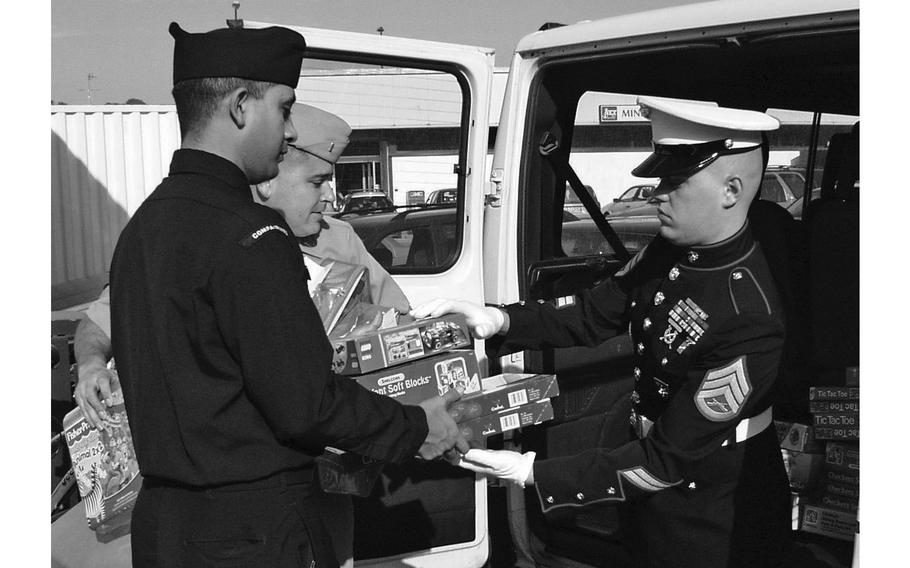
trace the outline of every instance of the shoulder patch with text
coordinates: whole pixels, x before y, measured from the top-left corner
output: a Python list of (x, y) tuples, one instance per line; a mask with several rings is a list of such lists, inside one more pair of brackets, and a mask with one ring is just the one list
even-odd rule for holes
[(256, 243), (259, 238), (271, 231), (276, 230), (281, 232), (286, 236), (288, 236), (288, 232), (283, 228), (277, 225), (266, 225), (253, 231), (248, 235), (241, 239), (239, 243), (242, 246), (247, 248)]
[(707, 372), (694, 398), (695, 405), (704, 417), (712, 421), (725, 421), (735, 418), (740, 412), (752, 389), (745, 364), (746, 357), (742, 356), (725, 366)]

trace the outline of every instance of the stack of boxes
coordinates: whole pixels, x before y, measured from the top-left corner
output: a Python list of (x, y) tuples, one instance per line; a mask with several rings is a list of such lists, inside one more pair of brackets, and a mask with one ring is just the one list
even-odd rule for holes
[[(477, 359), (471, 347), (473, 343), (465, 318), (459, 314), (441, 317), (412, 321), (355, 335), (329, 335), (334, 351), (333, 367), (336, 373), (348, 376), (369, 390), (395, 399), (404, 404), (415, 405), (453, 389), (462, 393), (462, 398), (450, 406), (449, 410), (467, 441), (474, 447), (483, 446), (487, 436), (541, 423), (554, 417), (550, 397), (559, 394), (555, 375), (541, 374), (507, 374), (481, 379)], [(330, 448), (319, 458), (320, 478), (324, 491), (368, 495), (382, 465)]]
[(438, 318), (426, 319), (350, 338), (331, 338), (335, 352), (334, 369), (341, 374), (350, 375), (361, 385), (377, 393), (394, 398), (403, 404), (417, 404), (431, 397), (444, 394), (452, 387), (462, 393), (462, 398), (450, 407), (450, 413), (459, 425), (465, 438), (476, 445), (482, 445), (484, 437), (552, 419), (554, 413), (549, 399), (559, 393), (555, 375), (510, 373), (481, 379), (475, 353), (470, 349), (465, 349), (472, 341), (463, 316), (451, 315)]
[(859, 390), (855, 379), (857, 373), (854, 367), (847, 371), (848, 386), (810, 387), (809, 402), (812, 425), (776, 422), (793, 495), (793, 529), (852, 542), (858, 530), (857, 516), (859, 500)]

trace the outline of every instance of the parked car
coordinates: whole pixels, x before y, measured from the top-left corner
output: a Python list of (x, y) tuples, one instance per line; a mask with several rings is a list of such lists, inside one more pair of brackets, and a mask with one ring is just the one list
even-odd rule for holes
[(656, 207), (647, 205), (647, 201), (651, 196), (657, 186), (657, 182), (654, 183), (634, 185), (628, 189), (618, 198), (614, 198), (612, 203), (607, 204), (601, 211), (606, 215), (613, 215), (633, 209), (637, 209), (641, 207), (648, 207), (647, 213), (644, 211), (638, 212), (637, 214), (654, 214)]
[(764, 175), (760, 192), (759, 198), (777, 203), (786, 208), (803, 196), (805, 184), (805, 176), (801, 171), (788, 166), (769, 166)]
[[(564, 253), (571, 257), (595, 255), (603, 255), (610, 259), (617, 259), (616, 253), (591, 218), (569, 221), (563, 220), (561, 242)], [(657, 233), (660, 223), (656, 215), (608, 217), (607, 221), (617, 234), (628, 253), (634, 255), (646, 246), (654, 237)]]
[(457, 188), (448, 188), (446, 189), (433, 190), (428, 196), (425, 202), (428, 204), (444, 204), (455, 205), (457, 202)]
[[(791, 214), (794, 218), (801, 221), (804, 208), (804, 195), (802, 195), (788, 205), (786, 207), (787, 212)], [(810, 196), (811, 194), (810, 202), (814, 201), (820, 198), (821, 189), (817, 187), (811, 191)]]
[[(567, 182), (566, 185), (566, 191), (564, 205), (564, 212), (573, 215), (578, 219), (591, 218), (588, 212), (575, 192)], [(595, 192), (590, 185), (584, 184), (585, 188), (594, 200), (599, 209), (599, 202)]]
[(394, 207), (392, 202), (385, 193), (378, 191), (358, 191), (346, 194), (341, 202), (338, 212), (341, 213), (370, 210), (389, 209)]
[(434, 208), (400, 208), (393, 211), (367, 211), (344, 216), (344, 220), (352, 225), (368, 250), (384, 268), (393, 274), (398, 274), (444, 267), (456, 257), (458, 241), (456, 209), (449, 207)]

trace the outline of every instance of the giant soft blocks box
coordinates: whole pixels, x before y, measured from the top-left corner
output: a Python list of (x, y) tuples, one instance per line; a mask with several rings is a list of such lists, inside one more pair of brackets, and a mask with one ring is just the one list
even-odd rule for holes
[(523, 405), (492, 414), (488, 414), (469, 420), (464, 421), (458, 424), (461, 432), (469, 443), (479, 444), (488, 436), (542, 423), (549, 420), (553, 419), (554, 415), (550, 399), (539, 401)]
[(449, 406), (449, 413), (458, 423), (488, 414), (496, 413), (530, 403), (554, 397), (560, 394), (556, 375), (547, 374), (505, 373), (481, 379), (481, 391), (471, 393), (465, 392), (463, 397)]
[(95, 429), (86, 422), (81, 409), (77, 408), (68, 413), (64, 419), (64, 434), (69, 451), (79, 492), (84, 505), (89, 527), (94, 530), (99, 541), (105, 542), (129, 531), (132, 511), (142, 482), (134, 450), (122, 394), (117, 382), (111, 396), (114, 404), (107, 410), (109, 417), (103, 430)]
[(431, 397), (444, 394), (453, 387), (464, 395), (481, 392), (481, 381), (476, 354), (471, 350), (454, 350), (393, 367), (354, 377), (359, 384), (372, 391), (395, 399), (404, 404), (417, 404)]
[(345, 375), (358, 375), (416, 360), (445, 351), (471, 346), (473, 341), (469, 332), (464, 316), (453, 314), (441, 317), (417, 320), (404, 324), (351, 337), (330, 337), (334, 352), (333, 359), (333, 370), (337, 373)]

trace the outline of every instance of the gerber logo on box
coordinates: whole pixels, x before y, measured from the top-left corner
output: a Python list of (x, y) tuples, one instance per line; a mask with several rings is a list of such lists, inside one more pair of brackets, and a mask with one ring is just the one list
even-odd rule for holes
[(351, 337), (330, 337), (334, 352), (333, 361), (333, 369), (337, 374), (354, 375), (368, 373), (449, 350), (472, 346), (472, 340), (463, 316), (453, 314), (437, 318), (424, 319)]
[(358, 383), (374, 392), (394, 398), (403, 404), (417, 404), (431, 397), (443, 394), (453, 387), (464, 394), (468, 394), (480, 391), (481, 383), (478, 364), (473, 350), (454, 350), (391, 368), (359, 376), (354, 378)]

